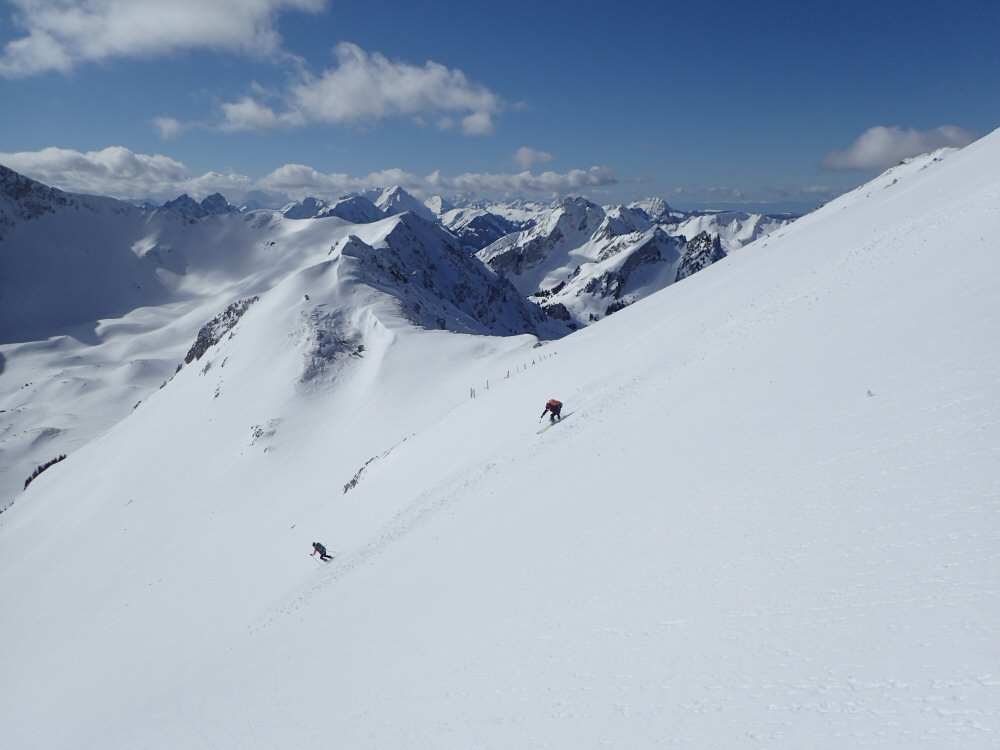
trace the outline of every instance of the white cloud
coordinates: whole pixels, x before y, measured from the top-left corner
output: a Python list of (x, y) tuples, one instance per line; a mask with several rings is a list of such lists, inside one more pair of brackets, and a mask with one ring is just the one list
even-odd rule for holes
[(84, 152), (50, 147), (37, 152), (0, 153), (0, 163), (35, 180), (71, 192), (111, 196), (125, 199), (142, 197), (164, 202), (186, 192), (197, 199), (218, 191), (237, 204), (253, 194), (258, 200), (270, 200), (275, 206), (309, 196), (329, 199), (375, 187), (398, 185), (421, 198), (440, 193), (486, 198), (522, 197), (549, 198), (615, 185), (618, 181), (611, 169), (602, 167), (536, 174), (526, 171), (517, 174), (495, 173), (469, 173), (448, 177), (437, 171), (423, 177), (397, 167), (357, 176), (340, 173), (323, 173), (308, 165), (286, 164), (257, 179), (234, 173), (209, 172), (193, 177), (184, 164), (167, 156), (138, 154), (122, 147), (110, 147), (100, 151)]
[(500, 197), (555, 197), (578, 191), (617, 184), (618, 180), (610, 168), (594, 166), (586, 170), (576, 169), (564, 173), (548, 172), (537, 174), (526, 171), (515, 174), (497, 173), (468, 173), (452, 177), (445, 176), (436, 171), (426, 178), (426, 186), (433, 192), (442, 192), (457, 195)]
[(550, 161), (554, 158), (552, 154), (544, 151), (541, 151), (525, 146), (518, 149), (514, 156), (514, 162), (524, 170), (530, 169), (530, 167), (537, 163), (545, 163)]
[(223, 106), (224, 130), (270, 130), (278, 127), (304, 125), (309, 123), (350, 124), (368, 123), (391, 117), (409, 117), (421, 122), (432, 118), (443, 130), (453, 127), (454, 117), (459, 117), (463, 132), (470, 135), (488, 134), (494, 130), (493, 117), (504, 108), (503, 100), (488, 88), (470, 81), (463, 72), (431, 61), (419, 66), (391, 60), (378, 53), (369, 54), (356, 45), (344, 42), (334, 49), (339, 64), (319, 75), (304, 73), (291, 86), (285, 97), (286, 112), (279, 113), (249, 97)]
[(182, 123), (174, 118), (168, 117), (157, 117), (151, 121), (154, 127), (163, 139), (169, 139), (178, 135), (185, 127)]
[(150, 58), (190, 49), (205, 48), (256, 56), (270, 56), (280, 52), (281, 38), (276, 27), (276, 15), (285, 10), (320, 12), (328, 0), (130, 0), (12, 0), (14, 24), (25, 32), (23, 36), (8, 43), (0, 56), (0, 76), (8, 78), (26, 77), (50, 71), (69, 73), (77, 64), (117, 58)]
[(335, 173), (325, 174), (307, 165), (295, 164), (286, 164), (270, 173), (258, 181), (258, 187), (267, 192), (277, 192), (292, 196), (305, 197), (309, 195), (320, 196), (329, 196), (357, 189), (357, 185), (348, 175)]
[(84, 153), (73, 150), (52, 147), (36, 152), (0, 153), (0, 162), (14, 170), (48, 185), (72, 192), (123, 197), (160, 193), (164, 190), (173, 190), (175, 186), (184, 185), (189, 178), (186, 167), (180, 162), (166, 156), (138, 154), (118, 146)]
[(304, 122), (301, 116), (293, 112), (278, 114), (272, 108), (257, 101), (248, 96), (236, 102), (222, 105), (224, 123), (220, 128), (226, 132), (247, 131), (265, 131), (298, 126)]
[(470, 135), (488, 135), (494, 131), (491, 113), (486, 111), (479, 111), (465, 116), (462, 120), (462, 129), (465, 134)]
[(946, 147), (964, 147), (976, 139), (974, 134), (961, 128), (947, 125), (926, 131), (880, 126), (869, 128), (847, 149), (834, 151), (827, 155), (823, 162), (823, 168), (836, 171), (852, 171), (883, 170), (898, 163), (904, 159)]

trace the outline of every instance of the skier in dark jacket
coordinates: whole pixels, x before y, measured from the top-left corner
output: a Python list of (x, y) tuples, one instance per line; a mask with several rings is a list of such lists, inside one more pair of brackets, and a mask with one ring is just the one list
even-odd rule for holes
[(313, 550), (314, 550), (311, 554), (312, 557), (318, 553), (322, 561), (326, 561), (332, 559), (332, 556), (328, 555), (327, 551), (324, 545), (318, 542), (312, 542)]
[(546, 404), (540, 419), (544, 417), (547, 412), (550, 412), (550, 423), (554, 423), (557, 419), (561, 421), (560, 413), (563, 406), (561, 402), (555, 399), (550, 399)]

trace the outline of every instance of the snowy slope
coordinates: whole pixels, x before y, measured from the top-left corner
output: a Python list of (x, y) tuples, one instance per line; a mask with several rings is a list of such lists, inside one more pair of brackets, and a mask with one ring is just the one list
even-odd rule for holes
[[(171, 378), (204, 324), (233, 304), (265, 293), (291, 274), (336, 260), (350, 238), (350, 254), (367, 260), (367, 270), (349, 279), (395, 299), (410, 320), (429, 327), (477, 333), (535, 333), (548, 338), (566, 333), (561, 323), (548, 320), (481, 264), (460, 251), (452, 235), (409, 214), (373, 222), (363, 206), (380, 213), (362, 197), (328, 206), (312, 202), (319, 221), (297, 220), (310, 206), (285, 207), (287, 215), (265, 210), (239, 215), (224, 208), (196, 218), (190, 199), (174, 201), (174, 207), (145, 211), (114, 200), (63, 194), (10, 173), (3, 215), (9, 217), (0, 246), (0, 379), (0, 508), (8, 506), (37, 467), (78, 449), (129, 414), (134, 407)], [(325, 357), (341, 353), (342, 343), (361, 339), (342, 326), (356, 311), (313, 311), (313, 333), (328, 337), (319, 348)], [(360, 210), (367, 223), (356, 225), (336, 216), (347, 206)]]
[[(0, 703), (0, 746), (21, 748), (336, 747), (901, 748), (994, 748), (1000, 731), (1000, 592), (997, 588), (1000, 498), (1000, 357), (995, 346), (1000, 131), (960, 151), (913, 161), (692, 277), (558, 342), (534, 349), (534, 337), (489, 337), (415, 328), (381, 297), (350, 305), (369, 346), (308, 380), (302, 377), (315, 351), (303, 296), (332, 305), (360, 286), (335, 283), (338, 263), (318, 263), (285, 277), (246, 312), (229, 335), (101, 438), (42, 474), (0, 520)], [(565, 401), (565, 422), (538, 435), (538, 412), (550, 396)], [(338, 554), (326, 566), (307, 557), (317, 538)]]

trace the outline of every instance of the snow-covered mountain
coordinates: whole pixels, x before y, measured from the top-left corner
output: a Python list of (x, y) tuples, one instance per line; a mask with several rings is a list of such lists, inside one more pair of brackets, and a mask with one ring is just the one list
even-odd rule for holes
[(344, 196), (331, 204), (311, 196), (300, 201), (286, 205), (281, 210), (282, 215), (291, 219), (306, 219), (335, 217), (351, 223), (360, 224), (372, 223), (385, 218), (386, 214), (365, 197), (360, 195)]
[(200, 201), (196, 201), (186, 194), (164, 204), (163, 209), (175, 212), (191, 220), (203, 219), (209, 216), (225, 215), (231, 213), (240, 213), (240, 209), (229, 204), (221, 194), (215, 193)]
[(475, 253), (503, 237), (520, 231), (533, 223), (532, 221), (524, 222), (515, 222), (499, 214), (477, 207), (464, 207), (449, 209), (440, 216), (440, 223), (455, 235), (470, 254)]
[[(210, 747), (554, 747), (895, 748), (932, 747), (992, 750), (1000, 720), (1000, 598), (996, 584), (1000, 505), (1000, 362), (996, 198), (1000, 191), (1000, 130), (962, 150), (915, 158), (794, 223), (587, 328), (557, 340), (460, 332), (494, 327), (459, 290), (473, 283), (453, 237), (411, 213), (370, 224), (286, 219), (276, 211), (188, 220), (122, 213), (182, 255), (175, 271), (162, 262), (154, 273), (171, 299), (93, 324), (90, 344), (63, 335), (0, 345), (0, 448), (9, 451), (12, 418), (45, 408), (53, 425), (98, 419), (79, 408), (91, 390), (100, 401), (143, 370), (134, 364), (158, 351), (165, 362), (191, 361), (129, 411), (39, 473), (0, 516), (0, 746), (21, 750)], [(105, 210), (58, 204), (39, 213), (16, 202), (21, 213), (2, 239), (0, 262), (30, 251), (25, 237), (50, 238), (58, 224)], [(663, 226), (624, 212), (607, 225), (668, 238)], [(564, 401), (563, 422), (540, 433), (539, 411), (552, 396)], [(412, 304), (439, 306), (452, 330), (424, 326)], [(603, 224), (585, 204), (569, 210), (594, 236)], [(698, 257), (722, 250), (722, 240), (705, 233), (698, 244)], [(334, 551), (329, 564), (308, 557), (313, 540)], [(509, 297), (502, 321), (527, 325)], [(135, 238), (119, 226), (112, 248)]]
[(432, 222), (436, 220), (435, 214), (424, 204), (399, 186), (395, 186), (384, 189), (374, 201), (375, 205), (387, 215), (396, 215), (406, 212), (412, 212), (427, 221)]
[(441, 196), (435, 195), (424, 201), (424, 205), (436, 216), (439, 217), (455, 207), (452, 203)]
[(725, 213), (685, 214), (673, 210), (662, 200), (643, 201), (627, 206), (600, 207), (582, 198), (568, 199), (551, 210), (539, 212), (528, 229), (503, 236), (479, 251), (477, 256), (494, 270), (510, 279), (524, 295), (540, 301), (550, 316), (576, 327), (588, 325), (684, 278), (737, 249), (791, 223), (792, 217), (774, 217), (734, 212)]
[(588, 257), (588, 251), (579, 249), (588, 244), (604, 222), (605, 214), (601, 207), (581, 197), (565, 201), (526, 231), (500, 239), (477, 254), (491, 268), (509, 277), (524, 295), (551, 289), (574, 272), (577, 257)]
[(313, 197), (307, 197), (302, 200), (290, 203), (284, 206), (280, 209), (280, 213), (287, 218), (298, 220), (316, 218), (323, 212), (328, 209), (328, 204), (323, 200)]
[[(322, 356), (340, 357), (345, 341), (364, 346), (364, 336), (351, 327), (380, 298), (380, 308), (394, 308), (402, 318), (430, 328), (495, 335), (536, 334), (547, 339), (567, 333), (563, 323), (552, 320), (460, 247), (453, 235), (411, 213), (388, 218), (361, 196), (328, 205), (312, 199), (277, 211), (263, 210), (242, 214), (222, 208), (226, 200), (207, 202), (221, 208), (195, 217), (189, 198), (147, 211), (118, 201), (56, 192), (6, 170), (2, 203), (5, 232), (0, 248), (0, 354), (7, 363), (0, 393), (5, 422), (0, 440), (0, 508), (7, 504), (33, 469), (57, 455), (71, 453), (127, 415), (132, 408), (169, 379), (203, 326), (236, 302), (266, 294), (291, 276), (326, 267), (337, 282), (324, 293), (314, 290), (302, 305), (316, 311), (322, 298), (331, 310), (304, 313)], [(72, 414), (62, 413), (53, 404), (74, 400)], [(318, 221), (301, 221), (310, 212)], [(346, 222), (339, 213), (359, 219)]]
[(787, 215), (770, 215), (755, 213), (728, 211), (689, 214), (678, 218), (671, 233), (677, 236), (692, 238), (703, 233), (718, 237), (722, 248), (727, 254), (738, 249), (780, 229), (793, 221), (794, 217)]

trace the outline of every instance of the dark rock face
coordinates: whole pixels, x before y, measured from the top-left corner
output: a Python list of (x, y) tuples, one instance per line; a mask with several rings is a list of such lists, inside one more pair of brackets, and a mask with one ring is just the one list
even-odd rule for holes
[(188, 364), (201, 358), (209, 348), (221, 341), (222, 337), (233, 328), (249, 307), (260, 298), (255, 296), (250, 298), (237, 301), (228, 306), (225, 310), (202, 327), (199, 331), (196, 340), (185, 357), (184, 363)]
[(680, 265), (677, 272), (676, 280), (679, 281), (701, 270), (725, 257), (725, 253), (722, 248), (720, 239), (718, 235), (710, 235), (706, 232), (702, 232), (688, 242)]

